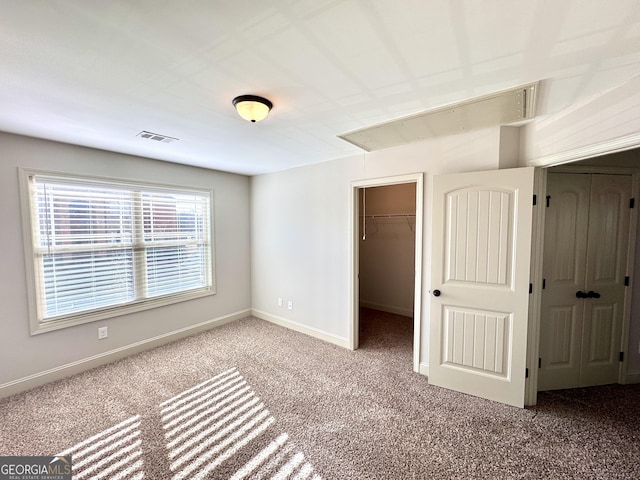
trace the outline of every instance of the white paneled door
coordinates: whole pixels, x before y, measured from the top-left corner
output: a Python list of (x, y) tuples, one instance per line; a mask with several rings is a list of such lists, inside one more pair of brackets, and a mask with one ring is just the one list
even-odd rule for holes
[(630, 204), (632, 180), (630, 175), (549, 173), (547, 180), (548, 203), (546, 214), (543, 272), (544, 280), (540, 334), (540, 364), (538, 390), (545, 390), (580, 387), (617, 383), (619, 370), (631, 209)]
[(533, 168), (514, 169), (434, 176), (430, 343), (429, 383), (519, 407), (524, 406), (532, 216), (533, 182)]

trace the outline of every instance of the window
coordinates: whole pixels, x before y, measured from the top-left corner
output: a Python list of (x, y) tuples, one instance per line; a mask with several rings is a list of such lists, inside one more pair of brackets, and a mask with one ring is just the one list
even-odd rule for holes
[(211, 225), (211, 193), (206, 191), (90, 179), (22, 171), (23, 185), (28, 194), (29, 227), (27, 233), (33, 274), (32, 299), (32, 334), (213, 293)]

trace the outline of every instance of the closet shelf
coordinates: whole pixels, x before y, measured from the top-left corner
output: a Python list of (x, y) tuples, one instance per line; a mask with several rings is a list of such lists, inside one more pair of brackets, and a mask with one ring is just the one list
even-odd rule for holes
[(416, 214), (404, 213), (397, 213), (395, 214), (371, 214), (359, 215), (363, 220), (363, 235), (362, 240), (366, 240), (366, 225), (368, 219), (371, 219), (375, 229), (370, 235), (374, 235), (378, 233), (379, 230), (378, 225), (387, 223), (398, 224), (398, 222), (386, 222), (382, 219), (402, 219), (406, 220), (406, 223), (410, 230), (415, 233), (415, 222)]

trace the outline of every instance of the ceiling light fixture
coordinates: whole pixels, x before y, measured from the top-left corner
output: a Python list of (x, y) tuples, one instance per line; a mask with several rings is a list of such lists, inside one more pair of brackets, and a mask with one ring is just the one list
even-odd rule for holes
[(253, 95), (244, 95), (234, 98), (232, 102), (239, 115), (244, 119), (254, 123), (265, 119), (273, 106), (272, 102), (262, 97)]

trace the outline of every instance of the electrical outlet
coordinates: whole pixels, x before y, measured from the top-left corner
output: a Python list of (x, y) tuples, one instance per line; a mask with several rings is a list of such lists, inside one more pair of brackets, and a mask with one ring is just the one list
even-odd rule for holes
[(289, 310), (293, 310), (293, 303), (290, 299), (288, 302), (288, 308)]
[(278, 306), (281, 307), (283, 306), (283, 300), (280, 296), (278, 299)]
[(108, 336), (108, 327), (104, 326), (106, 327), (102, 327), (98, 328), (98, 339), (106, 339)]

